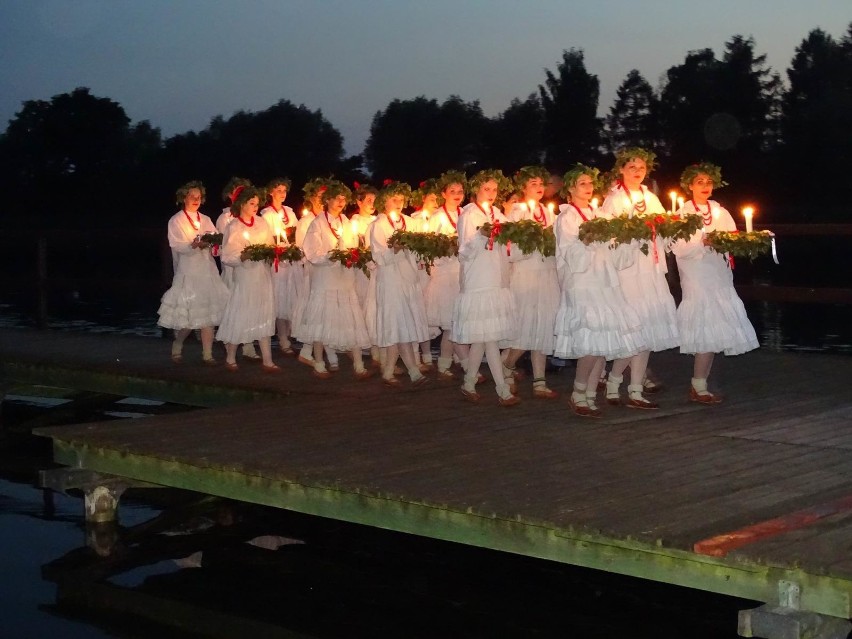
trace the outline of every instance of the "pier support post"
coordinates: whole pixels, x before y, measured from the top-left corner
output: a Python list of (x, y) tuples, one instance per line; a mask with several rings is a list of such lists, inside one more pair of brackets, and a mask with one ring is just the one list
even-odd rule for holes
[(847, 639), (852, 628), (852, 624), (849, 620), (796, 610), (780, 606), (765, 605), (754, 609), (739, 611), (738, 634), (743, 637), (752, 637), (764, 639)]
[(87, 523), (99, 523), (114, 522), (117, 517), (117, 509), (119, 500), (127, 486), (121, 484), (107, 485), (102, 485), (91, 486), (84, 489), (85, 501), (85, 519)]

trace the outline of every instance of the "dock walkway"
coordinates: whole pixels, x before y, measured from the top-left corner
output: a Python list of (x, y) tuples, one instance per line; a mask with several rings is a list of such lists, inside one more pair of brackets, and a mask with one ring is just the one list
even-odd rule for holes
[(385, 389), (376, 379), (356, 383), (341, 356), (341, 372), (328, 382), (318, 381), (294, 360), (279, 361), (283, 375), (265, 375), (248, 363), (235, 375), (190, 362), (177, 367), (168, 362), (168, 340), (4, 330), (0, 332), (0, 374), (6, 379), (68, 384), (77, 376), (79, 389), (152, 395), (173, 388), (207, 406), (230, 406), (151, 418), (40, 429), (39, 434), (53, 438), (55, 461), (74, 467), (255, 503), (706, 590), (845, 619), (852, 616), (852, 432), (852, 359), (843, 356), (757, 352), (734, 358), (718, 358), (710, 385), (726, 394), (726, 402), (710, 408), (686, 402), (692, 360), (672, 352), (653, 355), (651, 364), (668, 385), (657, 412), (606, 406), (603, 420), (585, 420), (571, 415), (566, 406), (573, 370), (553, 375), (552, 386), (564, 394), (559, 401), (533, 400), (528, 381), (521, 383), (521, 406), (500, 409), (491, 386), (478, 407), (462, 401), (457, 384), (432, 383), (420, 391)]

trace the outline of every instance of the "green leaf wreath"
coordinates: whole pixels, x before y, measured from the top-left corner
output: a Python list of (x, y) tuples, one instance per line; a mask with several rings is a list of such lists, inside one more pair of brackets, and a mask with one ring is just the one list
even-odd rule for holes
[(221, 246), (223, 241), (223, 233), (206, 233), (200, 236), (200, 241), (206, 243), (210, 245), (214, 245)]
[(396, 244), (414, 253), (429, 273), (436, 259), (458, 255), (458, 243), (457, 236), (438, 233), (412, 232), (400, 230), (395, 230), (388, 240), (388, 246)]
[(278, 250), (279, 259), (291, 263), (300, 262), (304, 256), (303, 250), (293, 244), (276, 247), (277, 252)]
[(252, 261), (257, 262), (264, 261), (271, 265), (275, 257), (275, 247), (267, 244), (248, 244), (242, 251), (240, 256), (243, 261)]
[(712, 231), (706, 235), (710, 242), (710, 248), (720, 253), (727, 253), (738, 258), (747, 258), (751, 260), (771, 252), (773, 234), (769, 231), (740, 232), (736, 231)]
[(370, 249), (356, 248), (345, 248), (341, 249), (334, 249), (329, 252), (329, 260), (339, 262), (346, 268), (359, 268), (369, 279), (370, 273), (368, 266), (372, 259), (372, 255)]
[[(510, 243), (518, 248), (525, 254), (530, 254), (537, 251), (544, 257), (554, 256), (556, 252), (555, 237), (552, 227), (545, 227), (533, 220), (522, 220), (517, 222), (504, 222), (499, 224), (499, 232), (494, 238), (499, 244), (504, 245)], [(493, 228), (491, 223), (486, 223), (482, 228), (491, 235)]]

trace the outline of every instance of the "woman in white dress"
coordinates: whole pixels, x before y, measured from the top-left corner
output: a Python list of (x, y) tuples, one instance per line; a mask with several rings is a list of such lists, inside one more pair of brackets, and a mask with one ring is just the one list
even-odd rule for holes
[(401, 213), (411, 192), (409, 185), (398, 182), (390, 182), (385, 184), (377, 199), (377, 208), (381, 212), (371, 227), (370, 246), (376, 269), (375, 309), (367, 312), (375, 315), (368, 318), (368, 327), (377, 345), (387, 349), (382, 368), (383, 383), (394, 388), (401, 383), (393, 376), (397, 360), (401, 357), (408, 372), (412, 385), (420, 386), (428, 380), (421, 373), (412, 344), (427, 340), (429, 334), (422, 292), (418, 278), (418, 269), (414, 257), (409, 251), (394, 243), (389, 244), (389, 239), (395, 230), (404, 230), (413, 228), (412, 219)]
[[(440, 379), (452, 380), (454, 376), (451, 369), (454, 353), (460, 361), (468, 361), (469, 347), (452, 341), (452, 320), (454, 305), (460, 289), (460, 269), (458, 256), (437, 258), (431, 269), (431, 276), (424, 292), (426, 310), (430, 333), (440, 331), (441, 335), (440, 353), (438, 359), (438, 374)], [(467, 182), (465, 175), (458, 171), (448, 171), (441, 175), (438, 181), (438, 186), (442, 203), (429, 219), (429, 232), (452, 236), (457, 240), (457, 226)]]
[(181, 186), (176, 193), (177, 203), (184, 208), (172, 216), (168, 224), (168, 240), (173, 255), (174, 275), (172, 285), (161, 298), (158, 325), (175, 330), (175, 337), (171, 351), (172, 362), (182, 363), (182, 350), (185, 339), (195, 329), (200, 329), (203, 361), (205, 365), (216, 365), (212, 350), (215, 326), (219, 324), (229, 296), (228, 290), (221, 280), (210, 250), (211, 245), (199, 239), (205, 234), (217, 232), (210, 217), (200, 213), (199, 209), (204, 200), (205, 189), (201, 182), (193, 181)]
[[(437, 179), (431, 178), (420, 182), (418, 189), (413, 191), (410, 204), (416, 209), (410, 216), (414, 223), (412, 231), (426, 233), (430, 231), (430, 221), (437, 209), (440, 190)], [(428, 373), (434, 371), (434, 363), (431, 348), (431, 339), (440, 335), (440, 330), (430, 325), (428, 339), (414, 346), (416, 353), (419, 349), (420, 368), (422, 373)], [(418, 272), (421, 289), (424, 295), (424, 302), (426, 306), (427, 318), (429, 313), (425, 293), (431, 279), (431, 275), (422, 265), (418, 264)]]
[[(639, 409), (657, 409), (660, 405), (645, 398), (643, 393), (650, 352), (670, 349), (679, 345), (675, 305), (665, 277), (667, 270), (662, 238), (658, 237), (649, 247), (647, 255), (640, 251), (638, 243), (632, 242), (632, 252), (620, 251), (616, 257), (621, 289), (628, 303), (638, 314), (648, 348), (632, 357), (619, 359), (614, 362), (606, 384), (607, 403), (621, 405), (620, 388), (625, 370), (630, 366), (627, 407)], [(654, 167), (655, 154), (642, 148), (632, 147), (617, 151), (614, 171), (620, 178), (610, 190), (598, 214), (608, 218), (649, 214), (665, 214), (665, 210), (657, 197), (641, 183)]]
[[(315, 178), (303, 185), (304, 200), (305, 206), (302, 211), (302, 216), (296, 225), (295, 243), (299, 248), (303, 248), (303, 243), (309, 227), (315, 218), (323, 212), (322, 196), (331, 181), (329, 178)], [(312, 267), (309, 261), (303, 260), (302, 283), (296, 303), (293, 310), (291, 325), (295, 327), (302, 325), (301, 316), (304, 310), (310, 291)], [(312, 342), (295, 333), (295, 337), (302, 342), (302, 347), (298, 355), (298, 362), (313, 368), (315, 363)], [(328, 370), (335, 373), (339, 368), (337, 355), (332, 348), (324, 349), (329, 360)]]
[(710, 198), (714, 189), (724, 186), (719, 167), (707, 162), (688, 166), (681, 175), (680, 184), (693, 197), (678, 210), (679, 215), (701, 215), (704, 226), (687, 241), (679, 240), (671, 246), (677, 260), (683, 296), (677, 311), (678, 324), (681, 340), (680, 353), (695, 355), (690, 391), (690, 401), (712, 405), (721, 402), (721, 398), (707, 390), (707, 383), (716, 351), (728, 355), (738, 355), (759, 347), (757, 337), (733, 284), (733, 275), (728, 258), (711, 249), (706, 234), (713, 231), (736, 231), (736, 224), (728, 211)]
[(515, 304), (508, 280), (508, 263), (506, 251), (483, 226), (488, 222), (493, 228), (507, 221), (500, 210), (493, 205), (501, 186), (507, 188), (510, 181), (498, 170), (482, 170), (472, 177), (468, 186), (474, 201), (463, 208), (458, 220), (460, 279), (460, 292), (454, 307), (452, 337), (455, 342), (470, 345), (468, 362), (464, 365), (466, 373), (461, 391), (466, 400), (477, 404), (481, 399), (475, 388), (480, 365), (484, 354), (494, 380), (500, 406), (508, 406), (519, 404), (521, 400), (512, 393), (504, 378), (512, 373), (502, 365), (499, 342), (513, 339), (517, 334)]
[[(229, 179), (222, 191), (221, 196), (222, 200), (226, 205), (216, 220), (216, 231), (224, 235), (229, 224), (234, 219), (231, 210), (238, 188), (244, 188), (251, 185), (251, 182), (245, 178), (234, 176)], [(234, 278), (233, 273), (233, 268), (221, 262), (221, 278), (229, 290), (232, 290)], [(250, 360), (257, 361), (261, 359), (255, 349), (253, 342), (242, 344), (241, 348), (243, 357)]]
[[(514, 373), (518, 360), (526, 351), (530, 351), (533, 374), (533, 397), (543, 399), (557, 399), (558, 393), (547, 387), (545, 376), (547, 356), (553, 354), (554, 340), (554, 324), (560, 296), (555, 257), (545, 257), (537, 250), (525, 255), (518, 247), (511, 247), (508, 258), (511, 265), (510, 284), (517, 310), (518, 332), (504, 356), (505, 366)], [(515, 186), (521, 195), (521, 201), (515, 203), (507, 214), (509, 221), (531, 220), (546, 228), (554, 225), (555, 214), (541, 202), (550, 173), (542, 166), (524, 166), (515, 174)], [(514, 375), (506, 380), (510, 387), (515, 387)]]
[[(276, 311), (276, 330), (280, 350), (283, 355), (290, 357), (296, 356), (290, 340), (292, 329), (291, 321), (294, 307), (303, 283), (303, 269), (301, 263), (291, 263), (285, 260), (279, 260), (277, 266), (273, 265), (272, 272)], [(289, 245), (289, 234), (293, 234), (298, 220), (293, 208), (283, 205), (291, 185), (289, 178), (276, 178), (267, 183), (266, 190), (268, 205), (260, 212), (260, 216), (265, 220), (272, 230), (276, 247), (285, 247)]]
[(562, 205), (554, 227), (557, 249), (557, 265), (561, 290), (561, 300), (555, 323), (556, 340), (555, 353), (558, 358), (577, 359), (575, 379), (569, 404), (575, 414), (584, 417), (600, 417), (601, 413), (596, 404), (597, 384), (606, 360), (630, 357), (646, 348), (638, 316), (628, 305), (622, 294), (613, 259), (616, 252), (630, 250), (628, 246), (611, 249), (609, 243), (601, 242), (586, 243), (579, 240), (579, 230), (582, 223), (597, 217), (598, 210), (591, 202), (600, 177), (597, 169), (578, 164), (575, 168), (566, 173), (562, 179), (569, 202)]
[(259, 343), (264, 371), (271, 373), (280, 372), (280, 368), (273, 363), (271, 349), (271, 337), (275, 331), (275, 307), (271, 272), (266, 262), (245, 260), (242, 255), (243, 249), (250, 245), (264, 244), (274, 246), (273, 234), (268, 224), (257, 215), (261, 194), (255, 187), (238, 187), (232, 210), (234, 218), (226, 229), (222, 257), (223, 263), (234, 268), (234, 285), (220, 325), (215, 338), (226, 343), (226, 368), (230, 371), (238, 370), (236, 359), (237, 345), (257, 340)]
[(322, 199), (325, 209), (311, 224), (305, 237), (303, 247), (305, 258), (312, 266), (311, 287), (299, 332), (305, 341), (312, 343), (314, 363), (313, 375), (320, 379), (327, 379), (332, 375), (326, 368), (322, 355), (324, 346), (339, 351), (349, 351), (353, 359), (356, 380), (368, 379), (372, 374), (365, 370), (362, 359), (362, 348), (369, 347), (369, 339), (365, 324), (364, 313), (357, 296), (354, 270), (330, 259), (329, 253), (334, 249), (358, 248), (358, 238), (346, 224), (347, 220), (342, 214), (351, 196), (351, 191), (339, 181), (328, 182), (322, 194)]
[[(350, 218), (350, 222), (353, 226), (353, 231), (357, 234), (360, 247), (369, 248), (369, 239), (370, 227), (376, 218), (375, 202), (379, 191), (371, 185), (355, 182), (353, 195), (358, 209)], [(375, 292), (370, 296), (370, 290), (375, 284), (375, 277), (369, 277), (359, 269), (355, 272), (355, 284), (359, 302), (364, 310), (366, 319), (368, 299), (375, 304)], [(371, 365), (380, 368), (380, 348), (372, 343), (370, 348), (371, 358)], [(374, 262), (370, 262), (368, 268), (373, 275), (376, 267)]]

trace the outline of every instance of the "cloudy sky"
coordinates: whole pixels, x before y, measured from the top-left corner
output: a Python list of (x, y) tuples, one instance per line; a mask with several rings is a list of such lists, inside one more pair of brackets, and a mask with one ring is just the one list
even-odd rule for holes
[(666, 69), (683, 61), (687, 51), (709, 47), (721, 55), (725, 41), (735, 34), (755, 37), (757, 53), (766, 53), (769, 65), (784, 76), (796, 48), (811, 29), (819, 27), (840, 39), (852, 20), (852, 0), (526, 0), (238, 0), (0, 0), (0, 122), (3, 129), (26, 99), (44, 99), (86, 85), (95, 95), (119, 101), (133, 121), (148, 120), (166, 136), (204, 128), (215, 115), (228, 116), (238, 110), (263, 110), (283, 98), (321, 111), (344, 136), (348, 153), (361, 152), (373, 115), (394, 99), (424, 95), (441, 101), (453, 93), (468, 101), (479, 100), (488, 117), (503, 111), (514, 97), (525, 98), (544, 80), (544, 68), (555, 69), (564, 48), (584, 49), (587, 69), (601, 80), (601, 113), (607, 112), (619, 83), (635, 67), (655, 86)]

